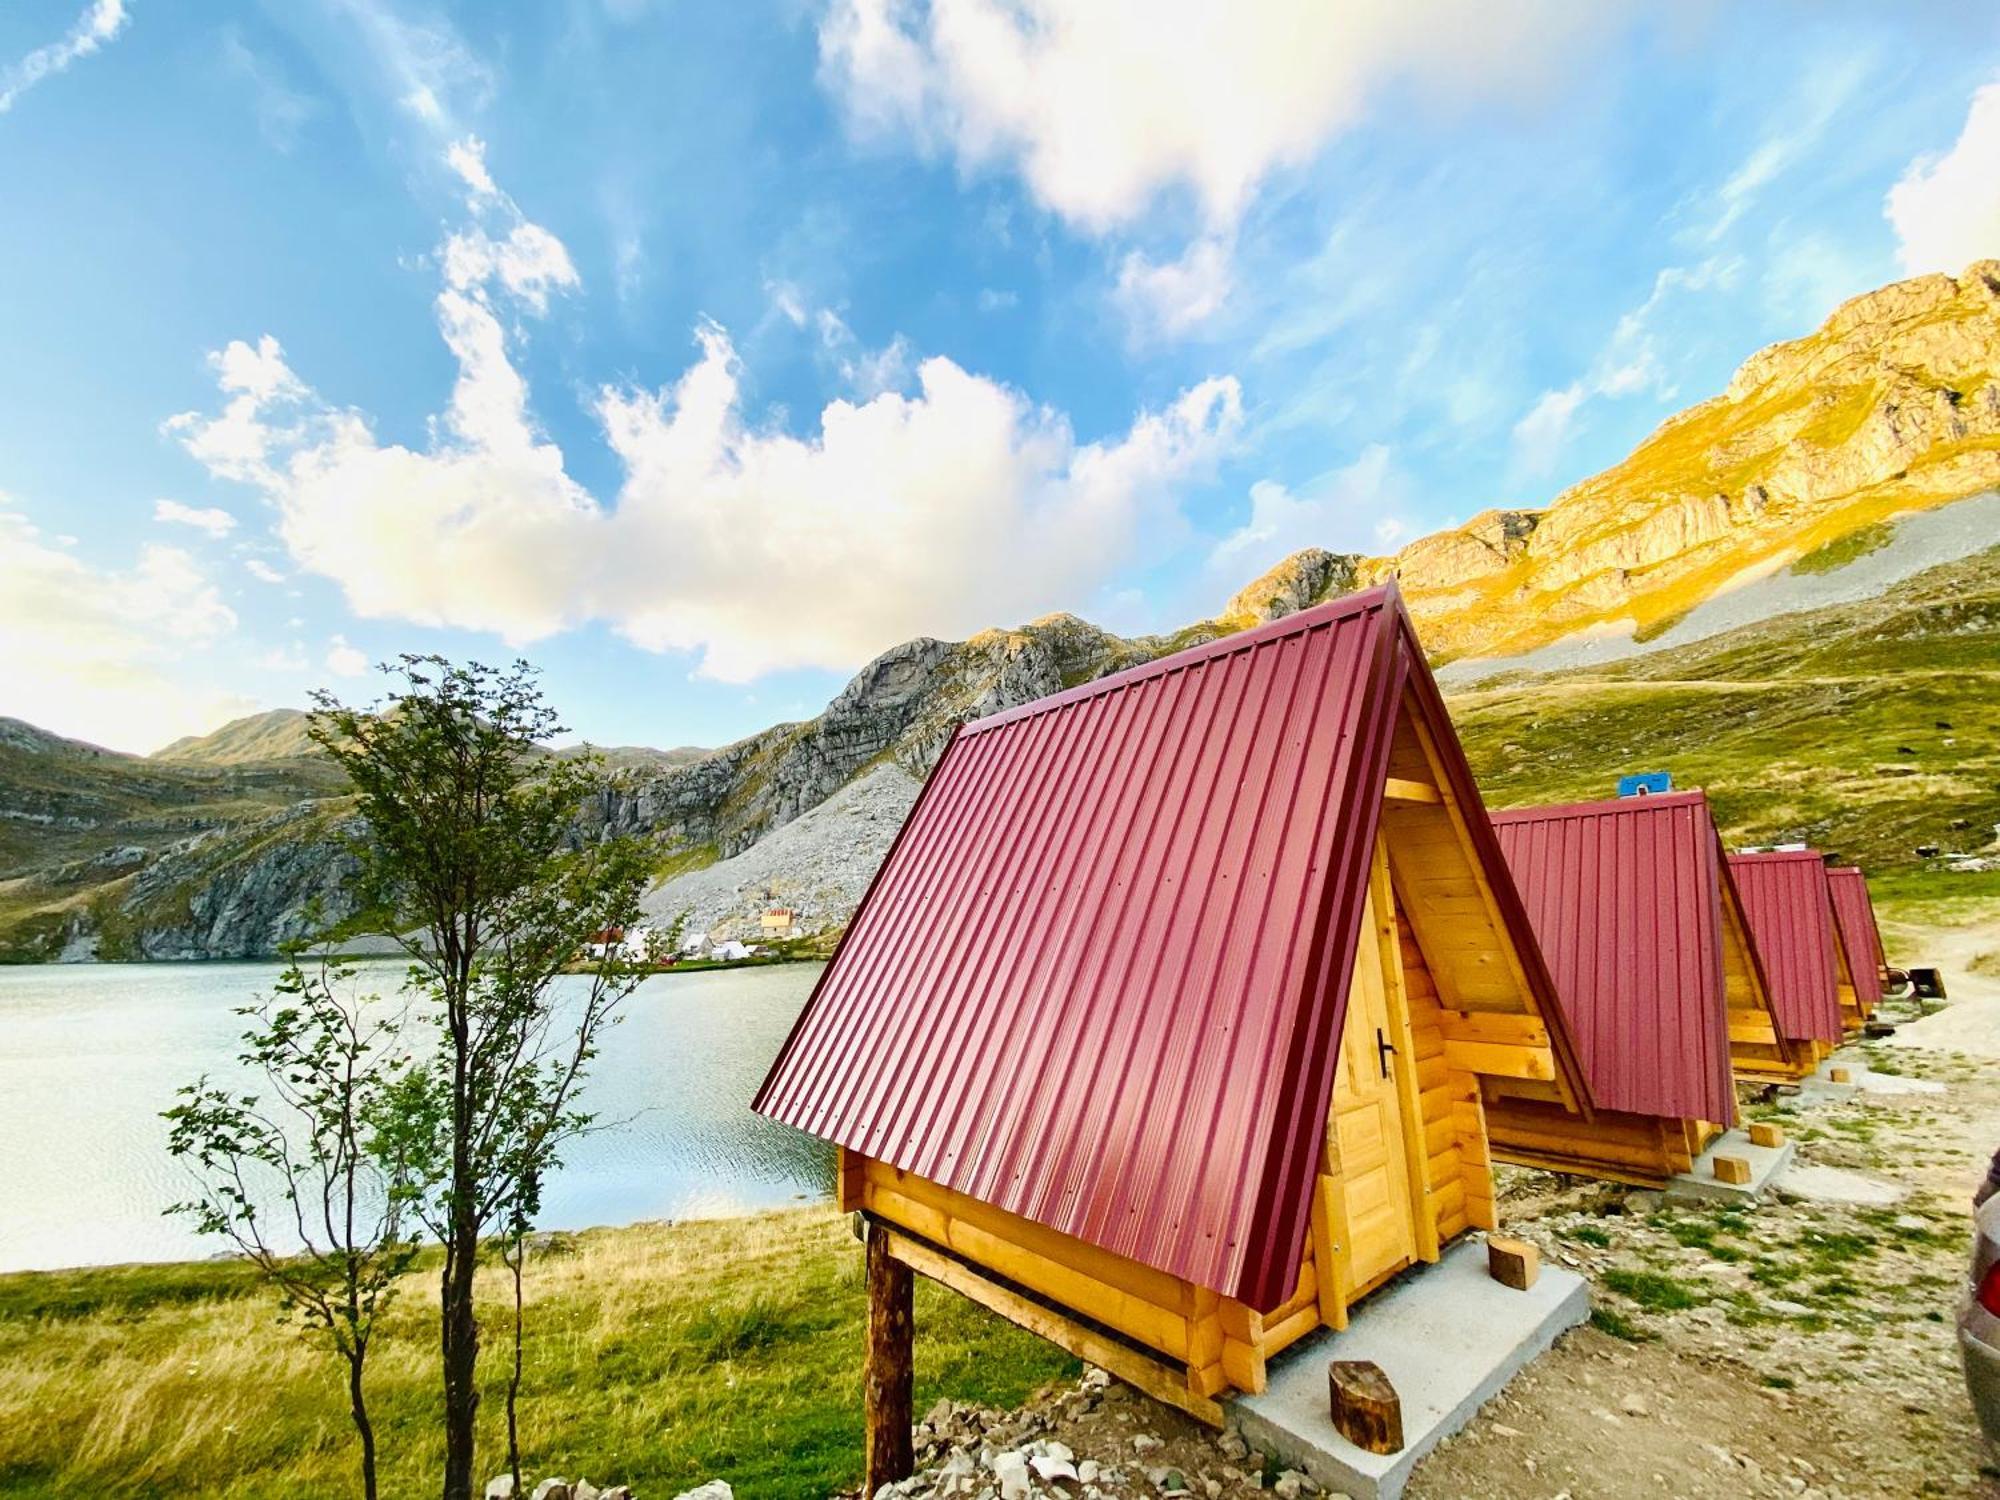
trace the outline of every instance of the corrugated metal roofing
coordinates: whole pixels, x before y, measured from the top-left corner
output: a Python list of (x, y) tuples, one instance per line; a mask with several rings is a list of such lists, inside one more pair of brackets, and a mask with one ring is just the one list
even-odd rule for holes
[[(1495, 878), (1504, 868), (1402, 605), (1392, 586), (1351, 596), (965, 726), (948, 746), (756, 1100), (758, 1111), (1099, 1246), (1266, 1308), (1290, 1291), (1301, 1252), (1401, 688), (1415, 689)], [(1508, 881), (1499, 878), (1533, 985), (1550, 989)]]
[(1770, 989), (1774, 1012), (1786, 1039), (1838, 1042), (1842, 1038), (1834, 928), (1825, 867), (1818, 853), (1805, 851), (1729, 855), (1729, 864)]
[(1886, 959), (1864, 874), (1857, 866), (1829, 868), (1827, 875), (1837, 934), (1847, 954), (1849, 968), (1865, 1015), (1883, 999), (1882, 968)]
[(1529, 913), (1580, 1054), (1593, 1103), (1606, 1110), (1733, 1124), (1735, 1093), (1731, 1075), (1719, 878), (1725, 858), (1704, 794), (1690, 791), (1495, 813), (1493, 825)]

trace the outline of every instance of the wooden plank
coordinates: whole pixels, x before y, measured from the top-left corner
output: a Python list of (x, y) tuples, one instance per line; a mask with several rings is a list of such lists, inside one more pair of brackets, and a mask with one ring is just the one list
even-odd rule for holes
[(1526, 1013), (1467, 1012), (1447, 1009), (1440, 1012), (1439, 1028), (1447, 1045), (1453, 1041), (1540, 1049), (1545, 1050), (1551, 1046), (1545, 1022), (1538, 1016)]
[(916, 1200), (931, 1204), (953, 1218), (968, 1222), (1158, 1306), (1191, 1314), (1197, 1289), (1183, 1279), (978, 1200), (920, 1176), (879, 1162), (868, 1163), (868, 1177)]
[(1729, 1021), (1729, 1039), (1732, 1044), (1775, 1045), (1778, 1040), (1769, 1016), (1731, 1011)]
[(1322, 1174), (1315, 1177), (1313, 1185), (1312, 1234), (1316, 1262), (1324, 1270), (1317, 1280), (1321, 1321), (1337, 1331), (1348, 1325), (1348, 1291), (1344, 1283), (1344, 1257), (1339, 1253), (1344, 1241), (1344, 1201), (1337, 1179)]
[(976, 1270), (908, 1236), (882, 1225), (879, 1229), (895, 1259), (1083, 1359), (1097, 1365), (1151, 1395), (1218, 1429), (1224, 1424), (1221, 1406), (1190, 1388), (1184, 1375), (982, 1276)]
[(1396, 1052), (1393, 1072), (1403, 1121), (1402, 1136), (1410, 1185), (1417, 1256), (1424, 1262), (1435, 1262), (1439, 1255), (1439, 1236), (1430, 1203), (1429, 1151), (1424, 1128), (1426, 1121), (1417, 1076), (1417, 1059), (1408, 998), (1404, 987), (1400, 932), (1385, 840), (1377, 833), (1372, 864), (1370, 904), (1381, 961), (1389, 1024)]
[(1556, 1079), (1552, 1053), (1546, 1048), (1537, 1048), (1513, 1044), (1458, 1041), (1447, 1036), (1444, 1052), (1447, 1065), (1454, 1070), (1495, 1077), (1548, 1081)]
[(872, 1213), (948, 1249), (972, 1263), (1046, 1297), (1090, 1319), (1144, 1342), (1179, 1362), (1188, 1359), (1188, 1318), (1178, 1311), (1167, 1309), (932, 1205), (927, 1205), (873, 1180), (866, 1189), (867, 1208)]
[(867, 1159), (859, 1153), (843, 1146), (838, 1148), (837, 1205), (841, 1212), (853, 1212), (863, 1207), (862, 1194)]
[(1436, 804), (1442, 801), (1438, 787), (1426, 781), (1390, 776), (1385, 781), (1384, 796), (1390, 800), (1427, 804)]

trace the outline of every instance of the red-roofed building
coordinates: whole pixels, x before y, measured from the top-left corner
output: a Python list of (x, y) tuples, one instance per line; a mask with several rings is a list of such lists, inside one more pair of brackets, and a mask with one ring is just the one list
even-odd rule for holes
[(1266, 1358), (1323, 1323), (1343, 1327), (1351, 1302), (1495, 1215), (1482, 1105), (1498, 1079), (1554, 1106), (1585, 1109), (1577, 1060), (1529, 925), (1403, 605), (1392, 586), (1351, 596), (965, 726), (947, 747), (754, 1103), (757, 1110), (840, 1146), (840, 1203), (870, 1219), (871, 1284), (895, 1264), (925, 1272), (1211, 1422), (1225, 1389), (1261, 1390)]
[(1493, 1154), (1503, 1161), (1654, 1185), (1689, 1169), (1710, 1138), (1735, 1121), (1734, 1075), (1739, 1069), (1772, 1078), (1796, 1077), (1801, 1070), (1778, 1031), (1706, 798), (1699, 790), (1498, 812), (1492, 822), (1530, 916), (1580, 1054), (1595, 1113), (1588, 1123), (1538, 1100), (1513, 1098), (1499, 1085), (1486, 1107)]
[(1855, 999), (1850, 1026), (1865, 1023), (1883, 999), (1886, 957), (1865, 877), (1859, 867), (1831, 867), (1826, 874), (1837, 933)]
[(1825, 864), (1811, 849), (1729, 855), (1729, 868), (1743, 903), (1753, 943), (1770, 989), (1774, 1012), (1784, 1037), (1812, 1055), (1814, 1063), (1829, 1054), (1843, 1037), (1842, 981), (1846, 965), (1835, 932)]

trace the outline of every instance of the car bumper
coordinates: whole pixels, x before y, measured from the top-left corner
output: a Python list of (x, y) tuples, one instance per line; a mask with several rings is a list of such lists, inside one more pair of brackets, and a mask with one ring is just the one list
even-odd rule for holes
[(1979, 1423), (1990, 1442), (2000, 1445), (2000, 1349), (1979, 1335), (1982, 1331), (1990, 1337), (2000, 1337), (2000, 1326), (1990, 1317), (1980, 1316), (1977, 1321), (1985, 1325), (1984, 1329), (1976, 1329), (1961, 1321), (1958, 1330), (1958, 1342), (1969, 1394)]

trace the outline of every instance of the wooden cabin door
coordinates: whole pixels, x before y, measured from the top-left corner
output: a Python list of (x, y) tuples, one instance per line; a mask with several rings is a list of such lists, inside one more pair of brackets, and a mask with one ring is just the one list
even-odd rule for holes
[(1421, 1127), (1406, 1120), (1395, 1074), (1397, 1029), (1392, 1025), (1371, 896), (1364, 916), (1335, 1081), (1327, 1143), (1327, 1165), (1338, 1179), (1345, 1206), (1344, 1282), (1349, 1296), (1358, 1295), (1417, 1258), (1414, 1194), (1405, 1131)]

